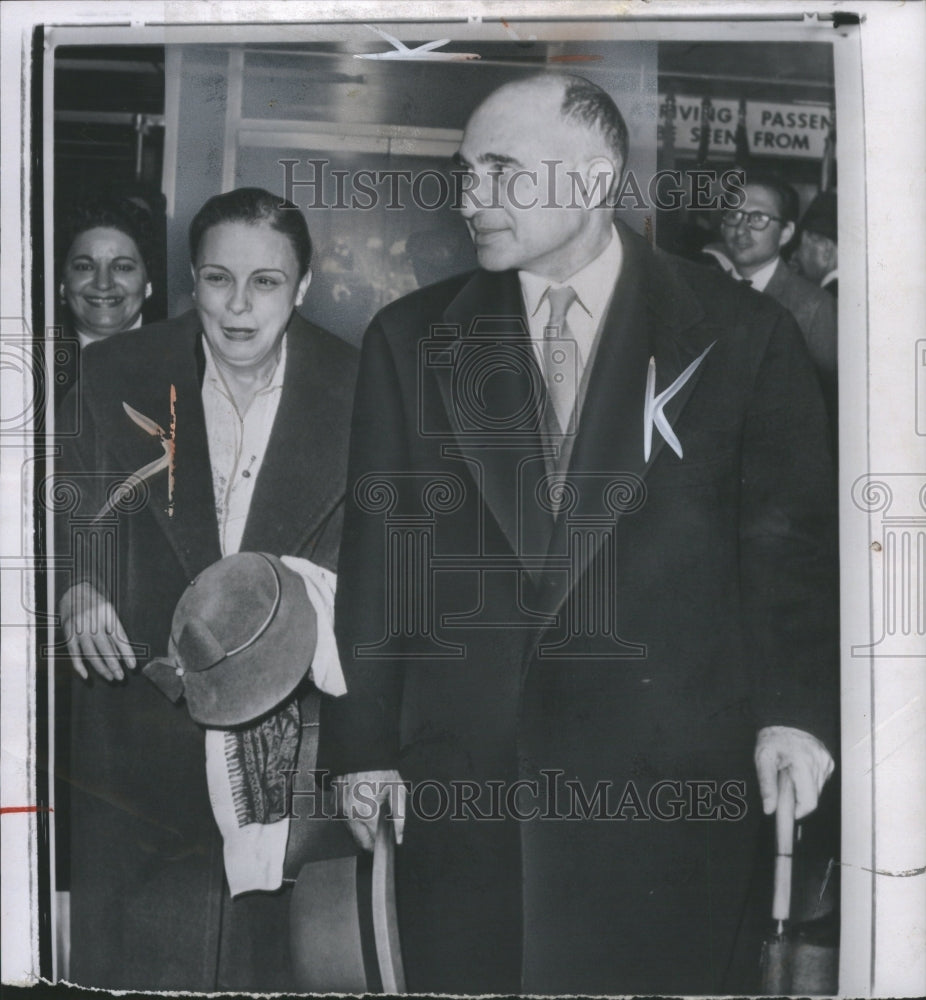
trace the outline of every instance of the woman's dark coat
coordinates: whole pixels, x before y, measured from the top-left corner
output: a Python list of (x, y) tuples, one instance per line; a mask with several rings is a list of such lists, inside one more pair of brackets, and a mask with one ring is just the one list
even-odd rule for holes
[[(225, 883), (221, 840), (210, 807), (205, 774), (203, 730), (191, 721), (183, 704), (172, 705), (137, 669), (121, 683), (75, 680), (70, 766), (71, 806), (71, 979), (79, 984), (113, 988), (210, 990), (285, 990), (291, 985), (286, 954), (287, 893), (251, 893), (231, 902)], [(118, 336), (82, 352), (78, 433), (65, 441), (56, 491), (59, 596), (69, 584), (88, 579), (115, 604), (140, 664), (165, 653), (174, 606), (190, 581), (221, 555), (201, 394), (204, 360), (198, 316), (194, 313)], [(240, 550), (305, 557), (331, 570), (336, 570), (345, 484), (349, 416), (356, 369), (354, 349), (294, 314), (288, 328), (286, 370), (278, 412), (255, 490)], [(173, 497), (168, 497), (168, 471), (160, 471), (113, 515), (92, 526), (112, 487), (162, 454), (162, 445), (128, 417), (123, 402), (155, 421), (168, 433), (174, 428)]]

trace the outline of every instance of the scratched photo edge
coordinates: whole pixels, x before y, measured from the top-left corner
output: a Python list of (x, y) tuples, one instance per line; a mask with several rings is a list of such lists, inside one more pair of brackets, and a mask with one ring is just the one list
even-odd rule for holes
[[(842, 647), (843, 748), (845, 752), (849, 733), (865, 735), (856, 718), (854, 727), (845, 725), (850, 712), (862, 713), (872, 700), (872, 675), (859, 670), (865, 640), (858, 638), (857, 630), (847, 628), (847, 611), (873, 619), (871, 641), (875, 642), (880, 609), (874, 606), (879, 596), (866, 590), (864, 594), (849, 578), (856, 576), (857, 568), (865, 574), (873, 587), (877, 578), (876, 571), (858, 553), (858, 539), (869, 534), (869, 525), (859, 523), (858, 512), (862, 509), (877, 513), (878, 461), (869, 457), (860, 476), (851, 472), (859, 466), (851, 460), (860, 451), (867, 453), (869, 445), (867, 414), (870, 402), (865, 413), (841, 411), (840, 418), (842, 469), (840, 475), (840, 507), (842, 591)], [(870, 123), (864, 122), (863, 97), (861, 82), (862, 63), (858, 35), (865, 29), (846, 24), (847, 34), (855, 37), (833, 45), (837, 110), (841, 123), (839, 169), (839, 185), (844, 192), (839, 211), (839, 232), (870, 236), (865, 211), (871, 184), (865, 173), (865, 136)], [(840, 343), (842, 353), (840, 363), (841, 396), (844, 402), (850, 391), (844, 386), (863, 387), (867, 401), (869, 371), (866, 363), (869, 339), (878, 335), (868, 329), (868, 305), (864, 300), (859, 308), (853, 309), (844, 302), (840, 310)], [(30, 966), (35, 969), (35, 944), (43, 934), (46, 948), (56, 918), (50, 913), (41, 912), (35, 893), (42, 877), (42, 862), (36, 849), (38, 840), (54, 837), (45, 831), (54, 825), (53, 817), (37, 815), (29, 832), (27, 849), (21, 854), (30, 877), (27, 902), (32, 936)], [(233, 26), (223, 24), (191, 29), (193, 36), (220, 40), (248, 41), (258, 32), (260, 39), (268, 41), (279, 30), (279, 40), (286, 40), (282, 30), (272, 25), (265, 32), (251, 25)], [(845, 776), (847, 760), (843, 758), (843, 816), (851, 803), (861, 802), (869, 808), (877, 793), (872, 780), (867, 789), (859, 776)], [(48, 210), (49, 194), (45, 192), (44, 232), (33, 243), (33, 249), (44, 243), (46, 302), (54, 302), (54, 284), (50, 266), (53, 241), (52, 211)], [(856, 279), (857, 287), (867, 290), (868, 272), (864, 255), (865, 240), (859, 240), (855, 247), (851, 246), (840, 263), (840, 271)], [(681, 13), (672, 26), (662, 21), (658, 27), (658, 41), (667, 41), (675, 32), (682, 39), (688, 38), (693, 30), (697, 40), (714, 40), (700, 24), (694, 30)], [(28, 731), (28, 751), (33, 769), (43, 753), (35, 743), (36, 733), (48, 737), (54, 722), (46, 717), (44, 723), (38, 717)], [(421, 21), (428, 36), (461, 29), (461, 22), (441, 20), (439, 9), (428, 15), (420, 14)], [(51, 31), (70, 39), (85, 33), (109, 45), (111, 28), (86, 26)], [(760, 40), (776, 35), (776, 24), (752, 28), (752, 35), (739, 23), (736, 40)], [(360, 24), (319, 27), (321, 36), (344, 37), (343, 32), (360, 30)], [(38, 711), (50, 699), (39, 683), (26, 696)], [(854, 934), (863, 933), (866, 922), (873, 940), (875, 929), (868, 917), (860, 914), (853, 922)], [(856, 878), (856, 891), (872, 893), (870, 873), (860, 872)], [(35, 73), (49, 72), (54, 58), (46, 53), (44, 67), (37, 61), (33, 67)], [(136, 29), (145, 38), (157, 39), (159, 29), (148, 27)], [(410, 24), (384, 21), (386, 28), (407, 31)], [(481, 29), (471, 23), (466, 28), (467, 37), (477, 38)], [(170, 38), (184, 33), (184, 29), (171, 27), (163, 37)], [(10, 731), (10, 722), (4, 712), (4, 743)], [(874, 525), (870, 530), (880, 538), (881, 524), (873, 517)], [(43, 457), (38, 454), (33, 469), (43, 469)], [(3, 850), (5, 874), (9, 873), (7, 848)], [(846, 907), (844, 902), (842, 933), (847, 933)], [(43, 120), (42, 113), (33, 108), (33, 120)], [(594, 27), (594, 20), (582, 24), (582, 31)], [(40, 609), (43, 603), (41, 593), (33, 595)], [(597, 8), (589, 5), (589, 18), (596, 17)], [(51, 155), (47, 141), (44, 153), (47, 162)], [(47, 121), (44, 126), (46, 138), (51, 135)], [(28, 310), (31, 297), (27, 289), (25, 296)], [(557, 18), (558, 23), (571, 23), (571, 19)], [(862, 855), (865, 849), (857, 842), (856, 849)], [(5, 134), (9, 123), (8, 113), (3, 129)], [(53, 804), (53, 796), (49, 790), (47, 802)], [(37, 58), (41, 50), (37, 44), (34, 49)], [(642, 25), (641, 34), (646, 32), (648, 25)], [(736, 42), (724, 35), (724, 41)], [(774, 5), (783, 12), (782, 4)], [(5, 795), (4, 808), (9, 805)], [(50, 607), (46, 596), (45, 607)], [(847, 664), (854, 669), (849, 673)]]

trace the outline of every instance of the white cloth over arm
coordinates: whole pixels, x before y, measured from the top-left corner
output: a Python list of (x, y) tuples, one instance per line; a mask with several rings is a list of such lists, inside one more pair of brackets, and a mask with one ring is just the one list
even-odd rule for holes
[[(232, 896), (255, 890), (274, 891), (282, 885), (284, 863), (289, 831), (289, 817), (272, 822), (238, 825), (226, 752), (226, 734), (225, 730), (209, 729), (206, 734), (206, 770), (211, 804), (224, 844), (223, 851), (226, 875)], [(347, 692), (333, 630), (336, 575), (306, 559), (284, 556), (282, 562), (302, 577), (307, 594), (316, 614), (317, 638), (310, 674), (317, 688), (327, 694), (338, 696)]]
[[(244, 413), (238, 410), (204, 337), (203, 344), (206, 360), (202, 395), (222, 556), (238, 552), (260, 469), (267, 449), (282, 392), (288, 351), (284, 334), (276, 368), (266, 386), (259, 390)], [(228, 760), (232, 734), (220, 729), (207, 729), (205, 741), (206, 773), (211, 805), (222, 838), (226, 876), (232, 896), (255, 890), (275, 891), (282, 883), (282, 872), (289, 831), (288, 817), (269, 823), (238, 824)], [(317, 644), (310, 671), (318, 689), (335, 696), (345, 693), (346, 688), (334, 638), (333, 623), (336, 575), (306, 559), (284, 556), (282, 562), (301, 576), (316, 614)]]

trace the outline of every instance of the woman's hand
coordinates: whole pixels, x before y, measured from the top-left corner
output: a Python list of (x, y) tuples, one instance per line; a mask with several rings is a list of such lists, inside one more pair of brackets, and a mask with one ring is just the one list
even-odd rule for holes
[(104, 679), (111, 682), (125, 678), (121, 663), (132, 670), (137, 663), (129, 640), (114, 608), (90, 583), (84, 582), (68, 588), (57, 606), (73, 667), (82, 678), (88, 679), (87, 662)]

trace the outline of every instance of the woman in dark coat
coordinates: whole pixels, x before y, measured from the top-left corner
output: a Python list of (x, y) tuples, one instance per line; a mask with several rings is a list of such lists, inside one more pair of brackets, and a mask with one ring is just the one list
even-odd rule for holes
[[(70, 774), (72, 785), (71, 981), (107, 988), (263, 991), (291, 989), (287, 944), (287, 889), (230, 897), (224, 877), (222, 843), (210, 805), (204, 758), (204, 734), (181, 705), (173, 705), (135, 666), (166, 653), (173, 609), (187, 585), (205, 568), (235, 550), (304, 558), (329, 571), (336, 570), (346, 469), (347, 437), (355, 371), (355, 350), (295, 313), (310, 283), (310, 242), (304, 218), (296, 208), (260, 189), (241, 189), (209, 200), (192, 223), (190, 240), (196, 310), (170, 321), (111, 338), (86, 353), (81, 379), (80, 434), (65, 447), (59, 478), (59, 612), (76, 672)], [(301, 701), (303, 727), (317, 720), (317, 694), (308, 682)]]

